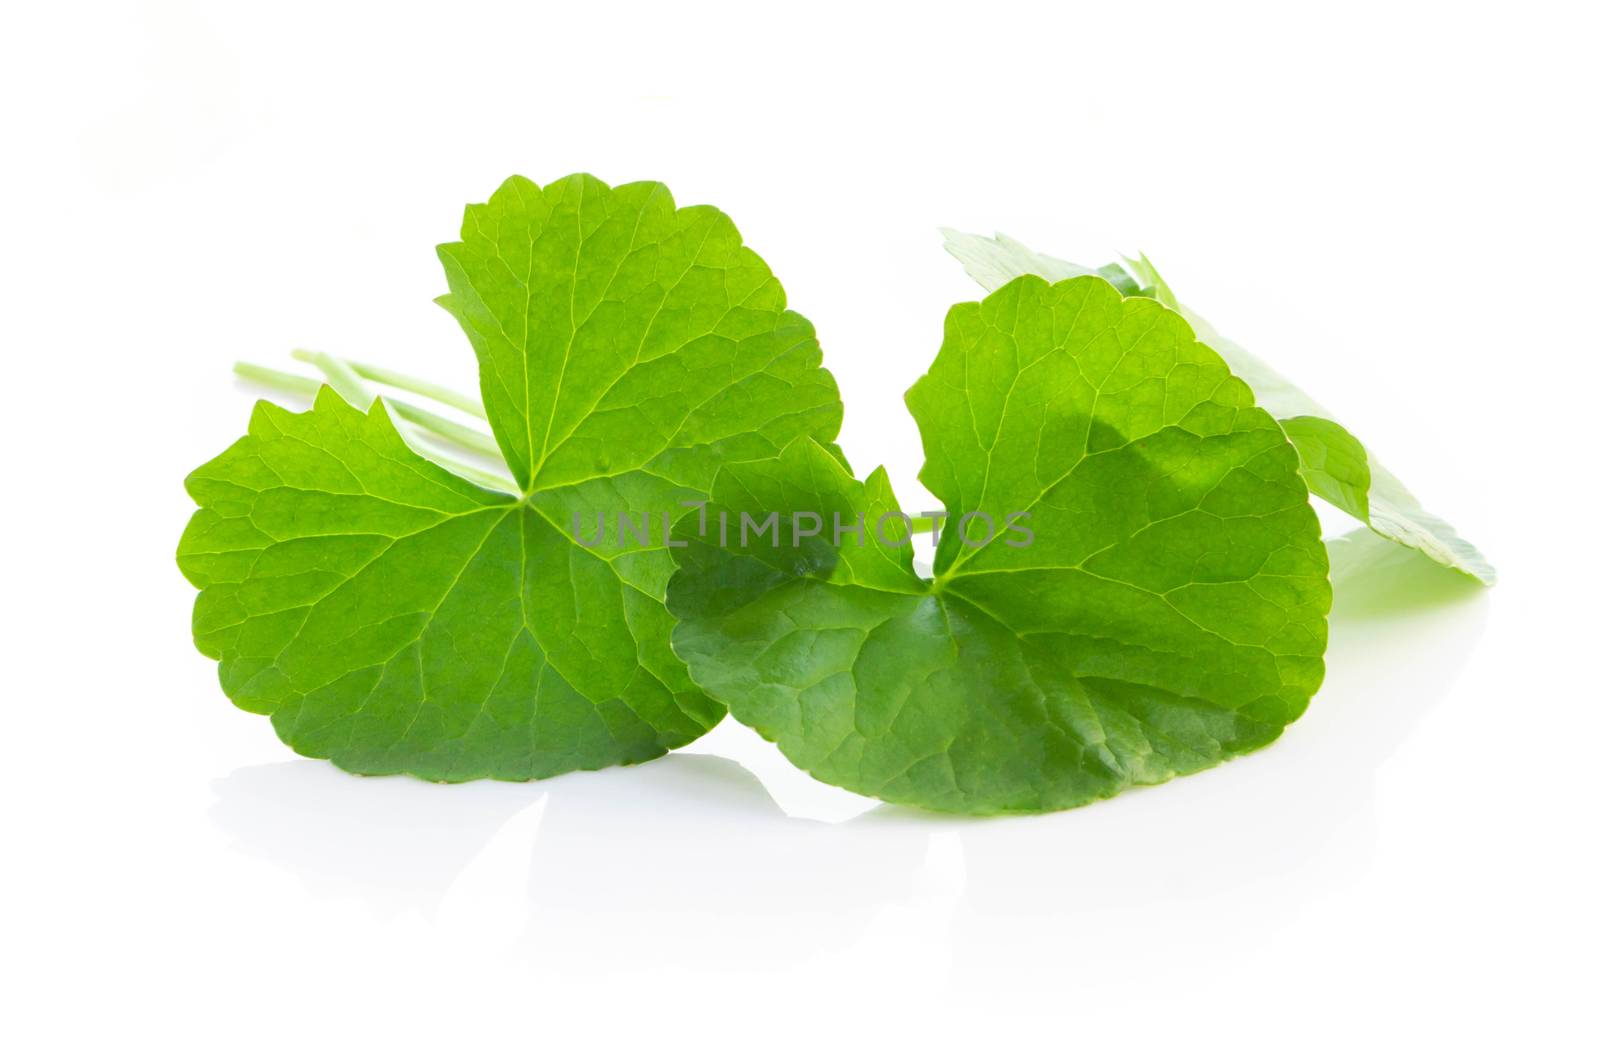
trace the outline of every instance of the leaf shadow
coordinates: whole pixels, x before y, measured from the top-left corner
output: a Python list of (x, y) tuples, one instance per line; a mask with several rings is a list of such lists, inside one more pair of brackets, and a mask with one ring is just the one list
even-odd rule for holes
[[(471, 907), (493, 906), (508, 947), (530, 964), (602, 971), (673, 964), (716, 971), (782, 967), (799, 951), (827, 951), (851, 942), (881, 908), (911, 893), (928, 847), (928, 830), (913, 823), (889, 832), (788, 816), (753, 774), (735, 761), (713, 755), (674, 753), (643, 765), (572, 774), (538, 783), (479, 782), (445, 786), (403, 777), (359, 777), (310, 759), (242, 768), (217, 781), (210, 817), (236, 850), (289, 870), (313, 896), (360, 900), (386, 920), (414, 911), (438, 923), (464, 895)], [(487, 884), (478, 876), (479, 858), (493, 851), (492, 865), (515, 870), (515, 885)]]
[[(212, 819), (237, 850), (290, 870), (313, 895), (358, 899), (383, 917), (418, 912), (439, 925), (464, 908), (478, 914), (477, 928), (526, 966), (599, 976), (617, 970), (770, 971), (816, 962), (875, 979), (874, 958), (901, 957), (910, 938), (922, 968), (887, 976), (907, 980), (954, 978), (1011, 992), (1059, 992), (1065, 978), (1138, 980), (1263, 949), (1312, 901), (1361, 877), (1375, 855), (1378, 772), (1465, 669), (1488, 617), (1477, 583), (1374, 547), (1377, 568), (1344, 578), (1330, 626), (1327, 682), (1304, 717), (1271, 747), (1210, 771), (1076, 810), (1034, 817), (978, 819), (882, 805), (839, 824), (788, 815), (756, 774), (724, 756), (675, 753), (640, 766), (576, 773), (539, 783), (478, 782), (446, 787), (406, 778), (361, 778), (307, 759), (241, 769), (216, 782)], [(1163, 928), (1159, 943), (1127, 936), (1128, 927)]]
[(214, 782), (210, 819), (236, 851), (271, 862), (295, 874), (310, 892), (320, 897), (360, 899), (381, 916), (391, 917), (412, 909), (431, 915), (461, 870), (513, 816), (538, 802), (541, 792), (516, 783), (477, 782), (442, 788), (410, 777), (364, 777), (346, 773), (325, 761), (298, 759), (241, 768)]
[(1334, 598), (1332, 617), (1337, 620), (1384, 618), (1405, 615), (1474, 599), (1485, 594), (1486, 587), (1472, 578), (1443, 566), (1415, 550), (1399, 545), (1364, 528), (1327, 541)]

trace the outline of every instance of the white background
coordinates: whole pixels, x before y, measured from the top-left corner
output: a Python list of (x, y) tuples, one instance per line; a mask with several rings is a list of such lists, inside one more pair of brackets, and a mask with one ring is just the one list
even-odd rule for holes
[[(29, 5), (7, 12), (0, 60), (4, 425), (5, 707), (2, 1022), (12, 1043), (184, 1044), (1005, 1043), (1013, 1037), (1092, 1044), (1594, 1043), (1597, 701), (1594, 514), (1597, 311), (1596, 26), (1582, 5), (996, 4), (564, 4), (554, 5)], [(941, 250), (936, 226), (1004, 232), (1086, 263), (1144, 249), (1191, 304), (1331, 406), (1425, 501), (1479, 543), (1503, 574), (1490, 593), (1409, 566), (1339, 590), (1323, 692), (1276, 746), (1222, 768), (1070, 813), (984, 822), (889, 810), (813, 782), (736, 724), (654, 764), (522, 785), (363, 780), (293, 757), (264, 720), (232, 709), (188, 637), (192, 592), (172, 560), (190, 506), (181, 478), (242, 433), (252, 394), (227, 373), (236, 357), (277, 365), (302, 344), (474, 384), (468, 343), (430, 299), (445, 287), (432, 245), (454, 238), (461, 210), (515, 171), (544, 182), (573, 171), (666, 181), (681, 203), (715, 203), (730, 214), (816, 326), (848, 407), (842, 443), (858, 467), (886, 462), (906, 503), (918, 504), (919, 441), (899, 398), (935, 353), (945, 308), (980, 292)]]

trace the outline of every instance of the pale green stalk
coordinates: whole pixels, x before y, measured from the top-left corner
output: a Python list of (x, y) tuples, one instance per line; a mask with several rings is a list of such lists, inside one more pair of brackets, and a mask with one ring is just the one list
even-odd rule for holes
[[(481, 402), (473, 397), (450, 389), (427, 380), (374, 365), (350, 360), (339, 360), (354, 374), (374, 382), (421, 395), (481, 419), (488, 418)], [(316, 356), (322, 355), (308, 350), (295, 350), (292, 355), (298, 359), (317, 364)]]
[[(396, 415), (439, 439), (467, 450), (498, 460), (502, 457), (498, 446), (489, 435), (397, 398), (383, 397)], [(351, 403), (366, 410), (376, 396), (366, 385), (350, 363), (326, 353), (296, 349), (292, 354), (295, 358), (312, 363), (324, 372), (332, 386)], [(362, 399), (352, 399), (352, 394)]]
[[(436, 440), (501, 462), (500, 450), (489, 435), (406, 402), (386, 397), (384, 401), (394, 415)], [(293, 355), (318, 367), (326, 377), (326, 384), (352, 405), (367, 411), (377, 398), (348, 363), (324, 353), (297, 349)], [(245, 362), (234, 364), (235, 374), (264, 386), (297, 395), (313, 397), (324, 383), (311, 378)], [(420, 454), (451, 472), (486, 487), (517, 494), (515, 483), (507, 476), (473, 466), (408, 439), (407, 443)]]
[(242, 361), (234, 363), (233, 370), (237, 376), (262, 386), (297, 395), (313, 398), (323, 383), (316, 379)]
[(347, 363), (326, 353), (300, 349), (292, 350), (292, 357), (314, 364), (326, 377), (327, 383), (348, 402), (363, 411), (369, 410), (376, 396)]
[(501, 459), (501, 452), (493, 437), (469, 426), (461, 424), (403, 400), (385, 396), (385, 401), (401, 418), (427, 431), (433, 436), (494, 459)]

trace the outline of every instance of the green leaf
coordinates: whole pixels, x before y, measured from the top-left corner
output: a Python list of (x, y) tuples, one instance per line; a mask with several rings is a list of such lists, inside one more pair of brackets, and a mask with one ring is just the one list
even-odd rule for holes
[[(1360, 441), (1309, 396), (1241, 346), (1221, 336), (1203, 317), (1181, 304), (1149, 259), (1141, 255), (1139, 259), (1124, 259), (1139, 287), (1135, 292), (1114, 280), (1125, 294), (1149, 295), (1187, 319), (1202, 342), (1219, 352), (1234, 374), (1251, 386), (1258, 404), (1283, 423), (1300, 455), (1306, 481), (1315, 494), (1358, 519), (1384, 537), (1419, 550), (1436, 561), (1492, 586), (1496, 571), (1473, 545), (1460, 537), (1450, 525), (1424, 509), (1415, 497), (1370, 455)], [(946, 248), (978, 283), (991, 291), (1019, 275), (1032, 274), (1053, 280), (1087, 271), (1082, 267), (1034, 252), (1003, 234), (990, 238), (945, 230)]]
[(1311, 492), (1365, 522), (1369, 517), (1369, 493), (1371, 478), (1367, 457), (1360, 443), (1337, 423), (1313, 414), (1280, 418), (1280, 423), (1300, 456), (1302, 474)]
[[(921, 478), (949, 512), (930, 581), (914, 572), (895, 498), (881, 469), (859, 483), (823, 448), (801, 440), (773, 461), (726, 465), (715, 480), (705, 535), (693, 515), (679, 522), (679, 569), (669, 589), (675, 647), (697, 683), (814, 776), (860, 793), (939, 810), (985, 813), (1057, 810), (1208, 767), (1269, 742), (1301, 713), (1322, 679), (1329, 595), (1327, 558), (1294, 451), (1275, 422), (1176, 314), (1091, 276), (1049, 285), (1035, 276), (1013, 280), (984, 300), (951, 309), (939, 357), (906, 396), (927, 453)], [(781, 525), (772, 537), (742, 543), (735, 524), (725, 545), (715, 522), (775, 512)], [(995, 528), (988, 544), (964, 545), (960, 520), (985, 513)], [(964, 530), (975, 543), (990, 533), (979, 515)], [(816, 513), (826, 522), (825, 535), (810, 536), (810, 520), (795, 513)], [(866, 517), (860, 538), (832, 529)]]
[[(771, 457), (799, 436), (830, 441), (842, 411), (809, 322), (785, 308), (784, 291), (722, 213), (708, 207), (677, 208), (659, 183), (609, 186), (581, 174), (544, 187), (513, 177), (485, 204), (468, 207), (461, 242), (440, 247), (451, 290), (444, 300), (477, 350), (486, 414), (521, 496), (484, 490), (417, 455), (400, 437), (382, 401), (363, 413), (325, 388), (310, 411), (298, 414), (258, 403), (247, 436), (188, 478), (198, 507), (179, 545), (179, 566), (199, 590), (193, 624), (199, 649), (219, 661), (223, 689), (240, 707), (270, 716), (281, 738), (298, 751), (364, 774), (406, 772), (430, 779), (525, 778), (649, 759), (699, 736), (722, 716), (670, 651), (664, 512), (705, 495), (720, 463)], [(619, 539), (617, 512), (649, 513), (645, 541)], [(596, 510), (606, 513), (606, 533), (593, 548)]]

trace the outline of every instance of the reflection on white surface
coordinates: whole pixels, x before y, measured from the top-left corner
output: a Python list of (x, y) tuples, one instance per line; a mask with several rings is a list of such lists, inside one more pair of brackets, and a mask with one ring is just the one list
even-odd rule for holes
[[(1360, 875), (1372, 849), (1376, 771), (1465, 666), (1486, 619), (1476, 587), (1415, 558), (1357, 540), (1335, 545), (1336, 573), (1354, 558), (1378, 557), (1382, 568), (1340, 580), (1324, 687), (1305, 717), (1268, 750), (1209, 772), (1063, 814), (988, 820), (937, 816), (883, 805), (839, 823), (788, 814), (753, 772), (721, 755), (676, 753), (643, 766), (569, 775), (542, 783), (439, 786), (404, 778), (358, 779), (320, 762), (299, 760), (238, 770), (217, 783), (212, 819), (239, 850), (289, 869), (313, 895), (356, 898), (389, 918), (413, 912), (533, 966), (566, 972), (665, 967), (711, 971), (762, 971), (821, 961), (873, 971), (873, 958), (892, 948), (903, 979), (947, 971), (974, 985), (1019, 991), (1093, 967), (1100, 984), (1121, 968), (1131, 981), (1151, 977), (1153, 968), (1192, 966), (1225, 951), (1270, 950), (1273, 933), (1306, 902)], [(1127, 936), (1128, 927), (1163, 929), (1159, 941)], [(907, 955), (927, 969), (907, 974)], [(775, 793), (794, 797), (793, 781)]]
[[(1428, 708), (1449, 692), (1483, 629), (1486, 602), (1473, 599), (1482, 589), (1403, 549), (1380, 570), (1340, 580), (1330, 627), (1327, 680), (1306, 714), (1269, 748), (1221, 767), (1070, 812), (1031, 818), (972, 822), (961, 829), (967, 880), (955, 951), (962, 978), (994, 990), (1037, 989), (1077, 972), (1101, 987), (1119, 977), (1133, 984), (1169, 972), (1200, 971), (1230, 956), (1272, 949), (1272, 939), (1306, 903), (1359, 877), (1372, 857), (1377, 772)], [(1159, 939), (1128, 936), (1128, 928), (1162, 929)], [(1370, 553), (1365, 539), (1356, 538), (1355, 550)]]
[(937, 818), (860, 819), (838, 826), (784, 814), (751, 772), (721, 756), (676, 753), (642, 766), (576, 774), (533, 784), (477, 783), (448, 788), (401, 778), (365, 779), (349, 776), (321, 762), (297, 761), (244, 769), (218, 782), (213, 819), (241, 849), (291, 868), (312, 892), (362, 897), (388, 915), (414, 907), (432, 918), (506, 930), (501, 937), (529, 960), (649, 967), (668, 962), (739, 970), (786, 964), (796, 957), (837, 948), (857, 938), (876, 912), (917, 895)]
[(394, 916), (413, 908), (431, 917), (465, 867), (517, 813), (537, 804), (540, 794), (509, 783), (475, 782), (445, 789), (408, 777), (365, 779), (346, 774), (326, 762), (301, 759), (239, 769), (213, 784), (216, 798), (211, 817), (240, 851), (280, 864), (299, 876), (308, 890), (318, 895), (362, 899), (381, 916)]

